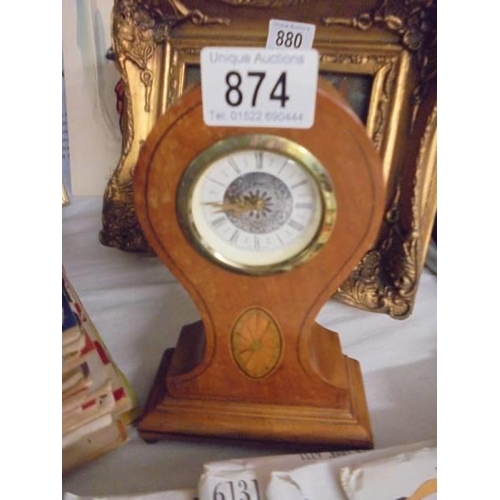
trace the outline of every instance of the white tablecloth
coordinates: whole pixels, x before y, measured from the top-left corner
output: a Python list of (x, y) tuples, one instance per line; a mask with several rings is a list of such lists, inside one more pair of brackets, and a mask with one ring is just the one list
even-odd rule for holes
[[(157, 258), (127, 253), (101, 245), (98, 239), (101, 223), (102, 197), (73, 197), (69, 206), (63, 209), (62, 257), (68, 276), (116, 362), (128, 378), (143, 405), (145, 401), (164, 349), (175, 345), (181, 326), (199, 319), (198, 313), (189, 296)], [(376, 447), (380, 448), (436, 438), (436, 276), (424, 269), (412, 317), (404, 321), (352, 308), (331, 299), (321, 311), (317, 322), (339, 333), (344, 354), (360, 361)], [(209, 461), (292, 452), (280, 446), (251, 443), (240, 444), (219, 442), (167, 440), (152, 444), (145, 444), (131, 426), (131, 441), (120, 448), (72, 472), (63, 478), (63, 491), (99, 496), (196, 487), (204, 463)]]

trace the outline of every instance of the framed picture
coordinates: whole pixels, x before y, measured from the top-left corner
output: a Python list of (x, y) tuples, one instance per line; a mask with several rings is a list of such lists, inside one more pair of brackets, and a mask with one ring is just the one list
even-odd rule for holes
[(386, 313), (395, 318), (404, 318), (411, 314), (436, 212), (436, 151), (437, 147), (436, 58), (436, 2), (431, 0), (360, 1), (356, 2), (301, 0), (169, 0), (164, 2), (131, 0), (115, 0), (112, 31), (114, 59), (122, 77), (121, 118), (123, 141), (121, 156), (104, 194), (103, 207), (103, 226), (99, 237), (103, 244), (131, 252), (150, 252), (135, 216), (132, 187), (134, 167), (142, 144), (159, 116), (181, 96), (186, 88), (200, 81), (199, 52), (204, 46), (232, 46), (265, 47), (270, 18), (316, 24), (314, 44), (320, 55), (320, 74), (339, 90), (365, 125), (367, 132), (381, 155), (388, 196), (386, 214), (376, 243), (337, 292), (336, 299), (367, 310)]

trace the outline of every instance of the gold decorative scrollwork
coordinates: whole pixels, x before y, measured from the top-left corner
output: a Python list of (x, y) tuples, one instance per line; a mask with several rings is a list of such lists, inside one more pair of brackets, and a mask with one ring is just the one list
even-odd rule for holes
[[(113, 41), (112, 58), (116, 63), (122, 76), (121, 97), (123, 113), (120, 120), (124, 142), (121, 159), (107, 186), (104, 194), (102, 220), (103, 228), (100, 233), (99, 237), (102, 244), (117, 247), (123, 250), (133, 252), (150, 252), (151, 250), (143, 235), (136, 217), (133, 202), (132, 182), (134, 165), (126, 161), (133, 147), (137, 150), (154, 123), (157, 114), (152, 112), (151, 100), (155, 85), (160, 86), (153, 69), (159, 66), (153, 62), (158, 47), (165, 42), (173, 28), (188, 21), (196, 25), (211, 24), (228, 24), (230, 20), (220, 17), (209, 17), (198, 9), (189, 10), (180, 0), (116, 0), (114, 4), (112, 34)], [(143, 123), (136, 123), (138, 112), (134, 112), (134, 104), (141, 98), (137, 88), (138, 81), (143, 85)], [(138, 70), (138, 78), (131, 83), (131, 65)], [(138, 128), (142, 133), (142, 137), (138, 137)]]
[(402, 1), (390, 0), (383, 0), (379, 7), (371, 12), (364, 12), (352, 18), (347, 18), (327, 16), (323, 17), (322, 21), (325, 26), (347, 26), (366, 31), (374, 27), (381, 27), (388, 31), (399, 35), (402, 46), (415, 55), (415, 59), (419, 74), (418, 82), (412, 94), (413, 107), (411, 125), (413, 127), (418, 111), (427, 90), (429, 82), (437, 76), (437, 57), (436, 53), (437, 41), (437, 0), (406, 0)]
[(392, 202), (385, 216), (385, 233), (375, 248), (368, 252), (349, 277), (338, 290), (336, 298), (344, 303), (372, 311), (386, 313), (396, 319), (404, 319), (410, 315), (413, 307), (418, 286), (419, 274), (425, 258), (425, 250), (427, 246), (424, 235), (429, 233), (428, 228), (422, 228), (421, 219), (428, 222), (432, 220), (426, 213), (433, 214), (436, 201), (435, 196), (436, 171), (435, 158), (437, 122), (437, 108), (435, 105), (428, 118), (420, 143), (410, 195), (410, 224), (403, 222), (401, 200), (403, 190), (408, 190), (408, 184), (404, 178), (400, 176)]
[[(339, 289), (336, 298), (347, 304), (373, 311), (387, 313), (394, 318), (404, 318), (410, 314), (417, 287), (419, 245), (420, 235), (417, 225), (418, 218), (413, 218), (411, 230), (406, 235), (400, 220), (398, 207), (401, 193), (401, 185), (398, 184), (392, 204), (385, 216), (385, 221), (388, 228), (387, 233), (376, 249), (369, 251), (358, 265), (355, 270)], [(414, 199), (413, 203), (416, 209), (416, 203)]]

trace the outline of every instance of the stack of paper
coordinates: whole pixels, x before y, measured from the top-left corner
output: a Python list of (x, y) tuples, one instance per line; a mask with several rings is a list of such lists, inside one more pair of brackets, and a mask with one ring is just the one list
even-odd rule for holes
[(437, 496), (437, 446), (434, 440), (369, 451), (325, 452), (304, 453), (297, 455), (289, 455), (262, 457), (211, 462), (206, 464), (198, 485), (198, 500), (229, 499), (276, 500), (435, 500)]
[(115, 496), (79, 496), (66, 491), (62, 500), (278, 500), (437, 500), (437, 446), (434, 440), (369, 451), (319, 452), (216, 461), (205, 464), (197, 489), (176, 490)]
[(126, 426), (135, 418), (138, 409), (136, 397), (126, 379), (114, 363), (97, 330), (87, 314), (63, 269), (62, 278), (62, 453), (63, 473), (94, 459), (126, 442), (128, 438)]

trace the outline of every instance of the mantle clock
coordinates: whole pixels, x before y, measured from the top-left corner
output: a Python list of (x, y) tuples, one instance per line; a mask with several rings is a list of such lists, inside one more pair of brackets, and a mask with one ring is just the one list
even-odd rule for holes
[(175, 435), (192, 435), (371, 448), (373, 441), (359, 362), (342, 354), (338, 334), (314, 322), (319, 311), (375, 241), (386, 204), (381, 161), (363, 126), (331, 86), (319, 81), (316, 99), (315, 122), (309, 130), (245, 127), (208, 127), (203, 123), (201, 87), (191, 89), (157, 121), (142, 148), (134, 178), (134, 198), (137, 217), (151, 247), (188, 292), (200, 312), (200, 321), (183, 327), (175, 348), (166, 350), (138, 428), (141, 436), (148, 441)]

